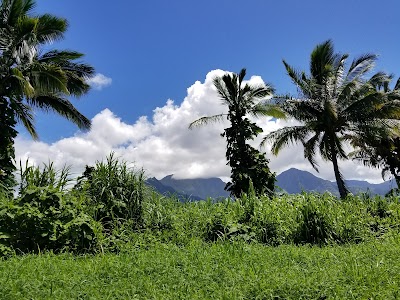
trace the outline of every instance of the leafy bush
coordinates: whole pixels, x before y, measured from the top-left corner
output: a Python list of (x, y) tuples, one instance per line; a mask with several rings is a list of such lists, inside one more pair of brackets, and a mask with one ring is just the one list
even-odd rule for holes
[[(157, 231), (171, 230), (173, 227), (172, 211), (175, 205), (174, 199), (170, 198), (168, 199), (164, 197), (153, 191), (149, 191), (147, 198), (143, 205), (144, 205), (143, 214), (144, 218), (143, 223), (145, 228), (150, 230)], [(177, 198), (176, 200), (178, 203), (179, 201)]]
[(70, 180), (69, 168), (64, 167), (60, 171), (56, 171), (52, 162), (42, 168), (28, 165), (28, 161), (23, 169), (21, 163), (19, 196), (15, 199), (11, 197), (2, 197), (0, 203), (0, 251), (5, 255), (11, 248), (15, 251), (24, 253), (31, 252), (39, 252), (45, 250), (50, 250), (56, 252), (67, 250), (77, 252), (83, 252), (96, 250), (101, 234), (101, 224), (95, 221), (87, 212), (87, 199), (78, 195), (73, 195), (66, 190)]
[(68, 250), (76, 252), (84, 252), (96, 249), (98, 241), (98, 236), (101, 232), (101, 226), (90, 216), (80, 209), (81, 206), (77, 198), (65, 194), (53, 188), (43, 187), (37, 187), (25, 191), (20, 197), (0, 204), (0, 243), (23, 253), (32, 252), (39, 252), (45, 250), (50, 250), (57, 252), (64, 250)]
[(157, 224), (169, 214), (168, 225), (160, 231), (157, 226), (152, 225), (147, 228), (153, 232), (157, 231), (159, 240), (173, 242), (178, 244), (187, 243), (192, 239), (201, 237), (208, 242), (213, 242), (219, 240), (240, 240), (263, 243), (269, 245), (276, 245), (297, 243), (302, 244), (358, 243), (365, 240), (378, 237), (383, 238), (399, 231), (400, 217), (400, 206), (398, 200), (388, 200), (386, 217), (382, 218), (370, 212), (376, 210), (375, 206), (383, 207), (378, 198), (367, 201), (356, 196), (350, 197), (346, 200), (340, 200), (329, 194), (301, 194), (299, 195), (287, 195), (274, 198), (257, 198), (250, 195), (245, 195), (235, 201), (228, 200), (216, 203), (205, 201), (181, 203), (164, 199), (157, 210), (151, 214), (146, 214), (146, 224)]

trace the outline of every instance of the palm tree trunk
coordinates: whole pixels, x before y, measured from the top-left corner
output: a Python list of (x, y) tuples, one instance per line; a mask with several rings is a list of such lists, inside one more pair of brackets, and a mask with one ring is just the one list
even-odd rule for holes
[(334, 172), (340, 195), (341, 199), (345, 199), (349, 192), (341, 175), (340, 172), (336, 153), (332, 153), (332, 161), (334, 169)]
[(16, 124), (15, 117), (12, 110), (4, 97), (0, 97), (0, 133), (1, 131), (0, 140), (0, 184), (4, 187), (10, 189), (14, 187), (16, 183), (14, 176), (14, 172), (16, 169), (14, 164), (15, 154), (14, 144), (14, 140), (17, 135), (17, 132), (14, 128)]

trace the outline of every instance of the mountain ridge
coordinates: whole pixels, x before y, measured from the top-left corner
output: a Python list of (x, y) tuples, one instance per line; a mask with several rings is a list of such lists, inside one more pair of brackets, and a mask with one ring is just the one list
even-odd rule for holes
[[(224, 189), (226, 183), (219, 178), (178, 179), (173, 178), (173, 175), (168, 175), (159, 180), (153, 177), (147, 180), (147, 183), (160, 193), (166, 195), (175, 195), (181, 200), (191, 200), (196, 201), (201, 199), (214, 198), (225, 198), (229, 197), (229, 193)], [(323, 179), (303, 170), (299, 170), (295, 168), (291, 168), (278, 174), (276, 185), (284, 192), (291, 194), (296, 194), (304, 191), (309, 192), (315, 192), (322, 193), (329, 192), (339, 197), (336, 182)], [(349, 190), (354, 194), (361, 192), (365, 192), (374, 195), (384, 195), (397, 185), (394, 181), (388, 181), (378, 184), (373, 184), (366, 181), (356, 180), (346, 180)]]

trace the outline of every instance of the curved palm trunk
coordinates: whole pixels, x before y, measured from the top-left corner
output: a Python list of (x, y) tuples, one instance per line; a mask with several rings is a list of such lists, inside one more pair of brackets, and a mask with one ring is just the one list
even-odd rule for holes
[(349, 192), (349, 191), (346, 186), (344, 181), (340, 173), (337, 157), (336, 153), (333, 153), (332, 157), (332, 161), (334, 169), (335, 178), (337, 183), (341, 199), (345, 199)]

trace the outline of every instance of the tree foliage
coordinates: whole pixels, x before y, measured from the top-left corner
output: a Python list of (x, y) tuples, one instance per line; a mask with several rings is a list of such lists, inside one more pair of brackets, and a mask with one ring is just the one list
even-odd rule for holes
[(349, 159), (344, 147), (346, 142), (353, 141), (355, 136), (359, 136), (369, 132), (374, 132), (379, 128), (392, 128), (394, 120), (400, 116), (400, 107), (398, 102), (394, 101), (389, 94), (376, 88), (376, 81), (386, 74), (378, 73), (366, 80), (364, 75), (371, 70), (376, 59), (374, 54), (366, 54), (356, 58), (348, 65), (348, 54), (335, 53), (333, 43), (329, 40), (321, 44), (317, 45), (310, 55), (310, 74), (298, 71), (283, 61), (288, 74), (299, 91), (299, 97), (282, 100), (281, 107), (289, 116), (301, 122), (298, 126), (285, 127), (271, 133), (264, 138), (263, 143), (269, 140), (273, 141), (272, 150), (276, 155), (283, 147), (293, 142), (301, 142), (304, 147), (304, 156), (318, 172), (316, 156), (318, 151), (324, 160), (332, 162), (336, 179), (341, 197), (346, 197), (348, 191), (338, 165), (338, 159)]
[(258, 135), (264, 131), (249, 119), (249, 114), (256, 117), (270, 115), (277, 117), (284, 117), (283, 113), (273, 105), (266, 103), (266, 97), (271, 96), (273, 92), (273, 88), (268, 85), (252, 85), (243, 82), (247, 70), (242, 69), (239, 74), (226, 74), (221, 77), (214, 78), (214, 85), (224, 105), (228, 106), (228, 113), (211, 116), (203, 117), (191, 123), (189, 127), (190, 128), (226, 119), (230, 122), (231, 126), (225, 129), (221, 135), (226, 138), (227, 143), (226, 154), (228, 164), (231, 168), (231, 182), (227, 183), (225, 189), (229, 191), (234, 197), (240, 197), (242, 193), (248, 193), (251, 183), (257, 195), (267, 194), (270, 195), (274, 192), (275, 175), (270, 170), (268, 166), (268, 160), (265, 155), (252, 147), (247, 142), (254, 139)]
[(13, 179), (12, 173), (15, 169), (14, 162), (14, 139), (17, 134), (15, 127), (17, 121), (24, 126), (34, 139), (38, 138), (34, 123), (34, 109), (40, 109), (47, 112), (55, 112), (76, 124), (82, 129), (90, 129), (90, 121), (80, 113), (76, 109), (66, 97), (71, 96), (79, 97), (87, 92), (90, 87), (87, 83), (87, 79), (94, 74), (94, 70), (91, 66), (77, 61), (84, 55), (74, 51), (66, 51), (52, 50), (44, 53), (43, 47), (51, 42), (62, 39), (68, 25), (66, 20), (47, 14), (36, 16), (31, 14), (36, 2), (32, 0), (3, 0), (0, 5), (0, 127), (2, 132), (0, 147), (0, 179), (2, 183), (8, 186), (12, 185)]
[[(392, 121), (394, 126), (384, 126), (387, 124), (382, 124), (382, 126), (378, 126), (373, 130), (366, 131), (352, 135), (352, 145), (358, 149), (351, 153), (351, 157), (364, 163), (364, 165), (381, 168), (382, 170), (382, 177), (385, 178), (387, 174), (391, 174), (395, 179), (399, 188), (400, 186), (400, 134), (397, 120), (397, 116), (394, 115)], [(400, 99), (400, 78), (399, 78), (391, 91), (390, 84), (394, 76), (383, 73), (379, 73), (372, 77), (370, 81), (375, 87), (377, 91), (383, 92), (387, 99), (387, 110), (390, 111), (390, 106), (398, 106)]]

